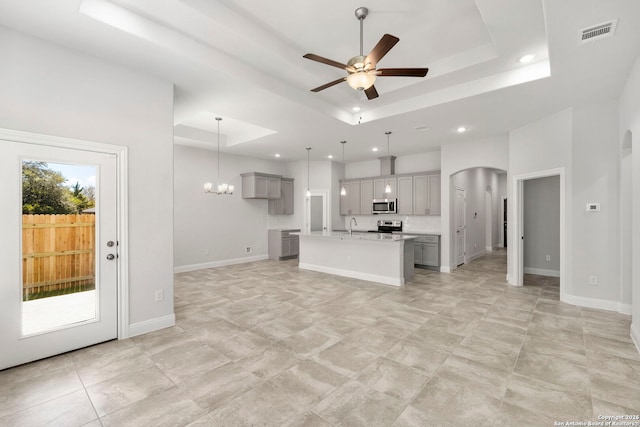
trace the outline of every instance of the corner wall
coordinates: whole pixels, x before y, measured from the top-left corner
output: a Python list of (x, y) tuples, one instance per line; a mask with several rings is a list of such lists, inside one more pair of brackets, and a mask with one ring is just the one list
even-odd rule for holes
[[(257, 159), (220, 153), (220, 181), (235, 185), (235, 189), (233, 195), (219, 195), (203, 192), (203, 183), (210, 182), (216, 183), (217, 175), (217, 155), (215, 151), (176, 145), (174, 149), (174, 166), (175, 170), (174, 189), (174, 264), (176, 271), (184, 271), (221, 265), (263, 259), (267, 257), (268, 200), (242, 199), (242, 182), (241, 173), (250, 172), (262, 172), (286, 176), (284, 163)], [(246, 253), (245, 247), (251, 247), (251, 253)]]

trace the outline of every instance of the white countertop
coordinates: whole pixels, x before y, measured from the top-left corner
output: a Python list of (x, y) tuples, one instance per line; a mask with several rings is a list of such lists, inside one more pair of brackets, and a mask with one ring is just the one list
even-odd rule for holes
[(327, 231), (323, 232), (320, 231), (316, 232), (306, 233), (302, 232), (296, 233), (290, 233), (303, 236), (344, 240), (363, 240), (368, 241), (391, 242), (395, 242), (415, 239), (417, 236), (404, 233), (402, 234), (378, 233), (355, 232), (350, 235), (349, 232), (335, 232)]
[(393, 233), (396, 234), (401, 234), (422, 235), (435, 235), (440, 236), (441, 234), (440, 230), (436, 231), (435, 230), (431, 231), (427, 230), (421, 231), (415, 230), (417, 231), (410, 230), (409, 231), (395, 232)]

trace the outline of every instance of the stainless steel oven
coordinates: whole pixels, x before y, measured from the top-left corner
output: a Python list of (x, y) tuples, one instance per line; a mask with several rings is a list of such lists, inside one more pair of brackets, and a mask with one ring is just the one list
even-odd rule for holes
[(373, 199), (372, 204), (372, 214), (388, 214), (397, 213), (397, 199)]

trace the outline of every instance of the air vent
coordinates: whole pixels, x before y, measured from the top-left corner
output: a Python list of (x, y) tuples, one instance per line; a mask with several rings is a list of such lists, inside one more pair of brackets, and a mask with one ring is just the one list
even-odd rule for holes
[(418, 131), (423, 132), (431, 130), (432, 129), (428, 126), (424, 125), (414, 128)]
[(581, 42), (584, 43), (602, 39), (613, 36), (615, 32), (618, 20), (617, 19), (603, 23), (584, 29), (580, 31)]

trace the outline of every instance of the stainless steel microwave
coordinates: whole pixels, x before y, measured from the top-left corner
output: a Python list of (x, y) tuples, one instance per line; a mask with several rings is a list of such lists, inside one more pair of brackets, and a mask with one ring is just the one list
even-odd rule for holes
[(397, 213), (397, 199), (373, 199), (372, 204), (372, 214), (386, 214)]

